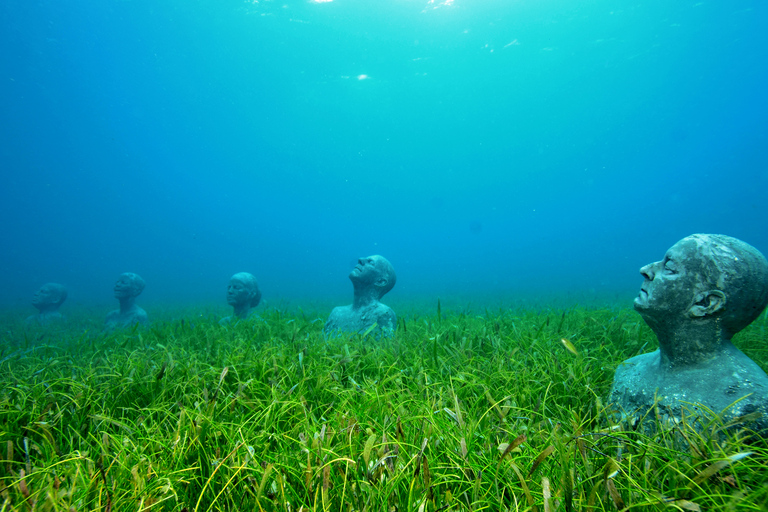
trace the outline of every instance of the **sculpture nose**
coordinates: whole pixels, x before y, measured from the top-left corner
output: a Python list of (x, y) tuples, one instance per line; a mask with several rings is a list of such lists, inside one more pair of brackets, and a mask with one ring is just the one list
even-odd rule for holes
[(641, 275), (642, 275), (648, 280), (653, 280), (655, 273), (653, 269), (653, 264), (648, 264), (641, 268), (640, 271)]

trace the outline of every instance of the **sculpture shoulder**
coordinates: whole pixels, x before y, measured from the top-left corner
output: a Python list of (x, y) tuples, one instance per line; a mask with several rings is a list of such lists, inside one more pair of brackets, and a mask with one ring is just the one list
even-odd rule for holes
[(334, 307), (327, 320), (324, 327), (324, 331), (328, 333), (339, 328), (341, 323), (347, 321), (352, 313), (352, 309), (350, 305), (342, 306)]
[(135, 311), (134, 313), (136, 318), (139, 322), (143, 324), (147, 324), (149, 322), (147, 313), (146, 312), (143, 308), (137, 306)]
[(30, 316), (26, 318), (25, 323), (28, 326), (40, 326), (44, 327), (52, 325), (61, 324), (66, 323), (66, 317), (59, 312), (55, 311), (50, 313), (42, 313)]
[(332, 318), (338, 318), (352, 313), (352, 309), (351, 305), (347, 305), (341, 306), (334, 307), (329, 316), (329, 320)]
[(376, 311), (377, 323), (384, 330), (388, 330), (393, 333), (396, 328), (397, 324), (397, 317), (393, 309), (386, 305), (381, 303), (377, 305)]
[(645, 375), (646, 376), (658, 370), (660, 355), (660, 350), (635, 356), (628, 359), (619, 364), (616, 370), (616, 377), (621, 376), (625, 377)]
[(372, 325), (376, 324), (377, 336), (383, 335), (387, 337), (393, 334), (397, 324), (396, 316), (393, 310), (380, 302), (377, 302), (356, 310), (350, 305), (337, 307), (332, 310), (324, 327), (324, 333), (327, 335), (332, 335), (343, 332), (361, 334), (368, 330)]
[(118, 309), (109, 312), (105, 320), (105, 325), (107, 328), (124, 327), (129, 327), (136, 323), (140, 324), (142, 326), (147, 326), (149, 323), (148, 316), (145, 310), (137, 306), (134, 307), (134, 308), (124, 314)]

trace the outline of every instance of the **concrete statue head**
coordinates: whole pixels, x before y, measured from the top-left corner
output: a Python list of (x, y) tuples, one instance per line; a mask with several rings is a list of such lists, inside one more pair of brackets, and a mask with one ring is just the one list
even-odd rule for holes
[(145, 287), (145, 281), (137, 274), (128, 272), (120, 275), (114, 287), (114, 295), (116, 299), (135, 298), (141, 294)]
[(380, 302), (381, 298), (393, 288), (396, 283), (396, 275), (393, 267), (387, 259), (379, 255), (375, 255), (359, 259), (357, 264), (349, 274), (354, 290), (354, 299), (351, 305), (334, 308), (325, 325), (324, 332), (328, 336), (369, 332), (370, 328), (374, 327), (373, 335), (377, 337), (388, 337), (393, 336), (397, 325), (396, 315), (393, 310)]
[(645, 280), (633, 305), (658, 338), (659, 350), (630, 358), (617, 367), (610, 398), (621, 410), (624, 415), (642, 419), (653, 406), (664, 417), (680, 418), (684, 413), (699, 415), (711, 410), (727, 419), (745, 416), (760, 411), (762, 419), (756, 420), (752, 427), (763, 435), (768, 434), (768, 375), (731, 342), (731, 338), (757, 318), (768, 304), (768, 262), (758, 250), (743, 241), (724, 235), (694, 234), (679, 241), (668, 250), (662, 260), (642, 267), (640, 271)]
[(348, 276), (356, 289), (369, 289), (373, 292), (378, 301), (396, 285), (396, 275), (394, 269), (389, 261), (385, 258), (379, 255), (374, 255), (358, 259), (358, 263)]
[(768, 304), (768, 263), (761, 253), (750, 245), (735, 238), (723, 235), (695, 234), (680, 240), (669, 249), (662, 260), (642, 267), (640, 271), (645, 280), (633, 305), (657, 335), (662, 346), (662, 356), (672, 364), (694, 362), (712, 352), (714, 348), (711, 343), (702, 343), (702, 331), (712, 331), (711, 341), (716, 344), (731, 337), (755, 320)]
[(114, 286), (114, 296), (119, 302), (120, 306), (118, 310), (111, 311), (107, 316), (105, 323), (105, 330), (110, 331), (116, 329), (133, 327), (137, 324), (141, 326), (145, 326), (149, 324), (148, 317), (145, 311), (135, 303), (136, 299), (143, 291), (145, 287), (145, 281), (137, 274), (128, 272), (120, 275)]
[(50, 311), (58, 309), (63, 304), (67, 297), (67, 290), (63, 285), (56, 283), (46, 283), (34, 294), (32, 301), (32, 305), (40, 311)]
[(32, 305), (40, 312), (36, 315), (32, 315), (26, 319), (27, 325), (33, 325), (46, 326), (63, 321), (65, 318), (58, 310), (67, 298), (67, 290), (63, 285), (56, 283), (46, 283), (35, 293), (32, 299)]
[(256, 278), (251, 274), (247, 272), (239, 272), (232, 276), (227, 287), (227, 303), (234, 308), (234, 316), (241, 319), (245, 318), (253, 307), (254, 308), (260, 303), (261, 297), (261, 293)]

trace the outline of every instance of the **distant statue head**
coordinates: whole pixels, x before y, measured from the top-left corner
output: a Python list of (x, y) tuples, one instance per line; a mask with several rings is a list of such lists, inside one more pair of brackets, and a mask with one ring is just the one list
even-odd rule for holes
[(60, 306), (63, 304), (67, 297), (67, 290), (63, 285), (56, 283), (46, 283), (34, 294), (32, 301), (32, 305), (40, 312), (36, 315), (31, 316), (26, 319), (26, 324), (30, 326), (38, 326), (47, 327), (65, 321), (65, 317), (58, 311)]
[(768, 303), (768, 263), (762, 254), (752, 246), (735, 238), (723, 235), (695, 234), (680, 240), (668, 250), (663, 260), (645, 266), (639, 271), (646, 278), (634, 303), (635, 308), (657, 335), (661, 346), (662, 358), (668, 357), (670, 362), (692, 362), (713, 350), (718, 343), (726, 341), (757, 318)]
[(334, 336), (346, 333), (371, 334), (377, 338), (393, 336), (397, 327), (397, 317), (391, 308), (380, 302), (381, 298), (393, 288), (396, 282), (396, 275), (392, 266), (387, 259), (379, 255), (375, 255), (359, 259), (357, 264), (348, 276), (353, 283), (354, 293), (353, 303), (348, 306), (341, 306), (333, 309), (324, 327), (325, 336)]
[(63, 285), (56, 283), (45, 283), (34, 295), (31, 304), (41, 312), (48, 311), (55, 311), (63, 304), (67, 297), (67, 290)]
[(251, 274), (247, 272), (239, 272), (232, 276), (227, 287), (227, 303), (234, 308), (236, 317), (241, 318), (245, 318), (252, 308), (256, 307), (260, 303), (261, 297), (261, 293), (256, 278)]
[(375, 255), (367, 257), (360, 258), (354, 269), (350, 272), (349, 277), (352, 282), (356, 292), (359, 290), (371, 290), (378, 301), (395, 286), (396, 280), (396, 275), (393, 267), (387, 259), (379, 255)]
[(128, 272), (120, 275), (114, 287), (114, 296), (118, 299), (126, 299), (135, 298), (142, 293), (145, 287), (145, 281), (137, 274)]
[(136, 304), (136, 297), (142, 293), (145, 287), (145, 281), (137, 274), (128, 272), (120, 275), (114, 286), (114, 297), (119, 300), (120, 309), (109, 312), (105, 321), (105, 330), (110, 331), (119, 328), (128, 328), (138, 324), (145, 327), (149, 322), (146, 312)]

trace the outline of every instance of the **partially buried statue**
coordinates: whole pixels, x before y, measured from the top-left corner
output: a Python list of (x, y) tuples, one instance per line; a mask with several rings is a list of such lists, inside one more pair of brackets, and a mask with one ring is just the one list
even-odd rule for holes
[(681, 418), (684, 409), (689, 419), (698, 414), (703, 406), (729, 420), (747, 415), (756, 422), (749, 426), (765, 436), (768, 428), (768, 375), (753, 361), (732, 344), (731, 338), (757, 318), (768, 304), (768, 263), (762, 254), (753, 247), (737, 239), (723, 235), (695, 234), (681, 240), (668, 250), (663, 260), (647, 265), (639, 271), (646, 278), (633, 305), (658, 337), (660, 350), (631, 358), (620, 365), (616, 372), (611, 393), (611, 401), (622, 408), (624, 414), (636, 418), (656, 418), (652, 408), (656, 403), (662, 418)]
[(257, 307), (260, 302), (261, 295), (256, 278), (251, 274), (247, 272), (239, 272), (232, 276), (227, 287), (227, 303), (234, 308), (233, 315), (222, 318), (219, 322), (223, 326), (247, 318), (253, 308)]
[(352, 282), (354, 290), (354, 302), (350, 305), (337, 307), (333, 309), (324, 327), (324, 333), (328, 336), (337, 336), (343, 333), (355, 333), (364, 334), (375, 324), (372, 334), (377, 337), (389, 337), (393, 336), (397, 326), (397, 319), (393, 310), (380, 302), (381, 298), (395, 286), (396, 276), (393, 268), (389, 261), (381, 256), (375, 255), (364, 258), (360, 258), (356, 267), (350, 272), (349, 277)]
[(137, 324), (140, 326), (147, 326), (149, 323), (147, 313), (135, 303), (136, 297), (141, 294), (145, 287), (145, 282), (138, 274), (132, 273), (123, 273), (116, 282), (114, 288), (114, 296), (119, 300), (120, 308), (112, 311), (107, 315), (105, 323), (105, 329), (110, 331), (116, 329), (120, 329), (132, 327)]
[(63, 285), (56, 283), (46, 283), (34, 294), (32, 301), (32, 305), (40, 312), (36, 315), (29, 316), (26, 320), (26, 325), (37, 325), (45, 327), (64, 322), (65, 318), (58, 310), (67, 298), (67, 290)]

